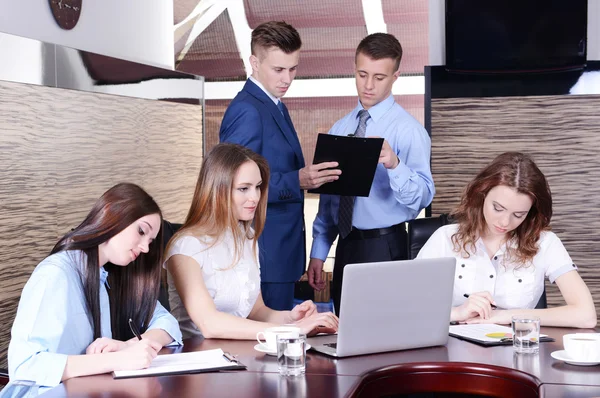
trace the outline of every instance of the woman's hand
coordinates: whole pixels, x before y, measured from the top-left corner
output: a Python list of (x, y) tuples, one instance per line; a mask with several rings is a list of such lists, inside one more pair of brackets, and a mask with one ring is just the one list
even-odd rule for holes
[(493, 298), (489, 292), (485, 291), (483, 292), (478, 292), (470, 294), (467, 300), (459, 306), (452, 308), (451, 317), (451, 321), (466, 321), (472, 318), (478, 317), (485, 321), (490, 318), (492, 310), (492, 305), (495, 305)]
[(128, 344), (122, 341), (112, 339), (104, 337), (100, 337), (102, 338), (98, 338), (88, 346), (86, 350), (86, 354), (98, 354), (103, 353), (120, 351), (126, 348)]
[(291, 323), (299, 321), (304, 318), (309, 317), (317, 313), (317, 309), (315, 304), (311, 300), (307, 300), (300, 304), (295, 306), (290, 313), (290, 319)]
[(472, 318), (466, 321), (467, 324), (481, 324), (485, 323), (502, 324), (511, 324), (512, 320), (512, 315), (510, 311), (506, 310), (492, 310), (489, 318), (485, 319), (478, 317)]
[(295, 322), (296, 326), (300, 327), (302, 333), (304, 333), (308, 336), (312, 336), (321, 333), (334, 333), (338, 331), (339, 320), (337, 316), (331, 312), (321, 313), (316, 313)]
[(134, 370), (143, 369), (149, 367), (153, 359), (157, 356), (158, 352), (162, 347), (160, 344), (148, 339), (144, 339), (133, 342), (124, 349), (117, 353), (121, 354), (115, 366), (114, 370)]

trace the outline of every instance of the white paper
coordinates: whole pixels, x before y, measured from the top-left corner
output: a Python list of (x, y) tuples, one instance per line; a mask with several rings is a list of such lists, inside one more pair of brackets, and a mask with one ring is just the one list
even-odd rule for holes
[[(501, 338), (495, 338), (486, 336), (487, 334), (494, 333), (506, 333), (512, 336), (512, 329), (511, 327), (494, 324), (466, 324), (464, 325), (453, 325), (449, 327), (449, 332), (450, 334), (485, 342), (500, 342)], [(540, 334), (540, 337), (545, 337), (548, 335)]]
[(227, 367), (237, 364), (231, 362), (223, 356), (223, 349), (208, 350), (195, 352), (172, 354), (159, 355), (154, 359), (149, 367), (145, 369), (126, 371), (128, 370), (114, 371), (113, 374), (114, 378), (134, 377), (191, 371)]

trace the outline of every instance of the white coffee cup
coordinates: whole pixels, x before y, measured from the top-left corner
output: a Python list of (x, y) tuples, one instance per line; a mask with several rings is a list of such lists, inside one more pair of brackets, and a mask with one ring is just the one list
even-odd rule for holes
[[(277, 351), (277, 345), (276, 341), (277, 335), (285, 335), (291, 337), (297, 337), (301, 332), (300, 328), (293, 326), (278, 326), (276, 327), (268, 328), (263, 331), (257, 333), (256, 337), (258, 342), (265, 348), (269, 351)], [(261, 338), (265, 340), (263, 342)]]
[(576, 361), (585, 362), (593, 362), (597, 361), (600, 362), (600, 334), (592, 333), (575, 333), (573, 334), (567, 334), (563, 336), (563, 342), (564, 348), (570, 358)]

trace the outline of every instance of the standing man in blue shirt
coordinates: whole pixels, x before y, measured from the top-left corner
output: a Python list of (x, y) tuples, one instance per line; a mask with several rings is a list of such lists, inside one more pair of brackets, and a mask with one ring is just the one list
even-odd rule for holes
[(359, 101), (355, 109), (334, 124), (329, 134), (344, 136), (351, 135), (370, 137), (383, 137), (384, 141), (370, 194), (366, 197), (352, 197), (321, 194), (318, 213), (313, 225), (313, 239), (308, 272), (309, 283), (315, 290), (322, 290), (325, 286), (322, 276), (323, 265), (332, 244), (339, 234), (339, 239), (336, 252), (331, 293), (337, 313), (339, 316), (343, 269), (347, 263), (375, 262), (407, 259), (407, 236), (404, 221), (414, 219), (420, 211), (431, 203), (435, 191), (430, 169), (430, 139), (425, 129), (395, 101), (391, 92), (393, 83), (397, 80), (402, 53), (401, 45), (392, 34), (376, 33), (363, 38), (356, 51), (355, 62), (355, 78)]
[(295, 77), (298, 65), (301, 40), (297, 30), (284, 22), (265, 22), (252, 31), (250, 63), (252, 67), (252, 74), (243, 88), (232, 101), (225, 113), (220, 130), (220, 141), (240, 144), (249, 148), (265, 157), (269, 164), (271, 176), (269, 182), (266, 224), (259, 240), (261, 291), (265, 305), (276, 310), (291, 310), (293, 306), (294, 284), (305, 271), (306, 261), (304, 218), (304, 190), (316, 188), (327, 182), (335, 181), (341, 172), (333, 167), (339, 166), (335, 161), (306, 166), (299, 140), (286, 106), (281, 101)]

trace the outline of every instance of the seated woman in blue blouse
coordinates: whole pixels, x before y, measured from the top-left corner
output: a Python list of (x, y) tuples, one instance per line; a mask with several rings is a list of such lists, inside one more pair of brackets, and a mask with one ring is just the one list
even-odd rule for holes
[[(460, 204), (452, 215), (456, 223), (439, 228), (426, 243), (417, 258), (455, 257), (457, 261), (451, 320), (472, 323), (488, 323), (509, 324), (513, 315), (538, 316), (542, 325), (593, 328), (596, 324), (596, 312), (590, 292), (561, 241), (550, 229), (552, 213), (552, 199), (550, 189), (543, 174), (528, 156), (517, 152), (508, 152), (499, 156), (470, 182), (462, 196)], [(546, 309), (534, 309), (543, 292), (545, 277), (558, 286), (567, 305)]]
[[(161, 273), (162, 239), (162, 214), (156, 202), (142, 189), (135, 184), (117, 184), (104, 193), (81, 224), (58, 241), (49, 256), (36, 267), (23, 290), (13, 327), (8, 353), (9, 376), (11, 380), (31, 380), (42, 386), (54, 386), (69, 378), (127, 369), (132, 370), (148, 367), (162, 346), (175, 342), (181, 345), (181, 333), (176, 320), (157, 302)], [(135, 338), (128, 324), (130, 317), (142, 334), (142, 341)]]

